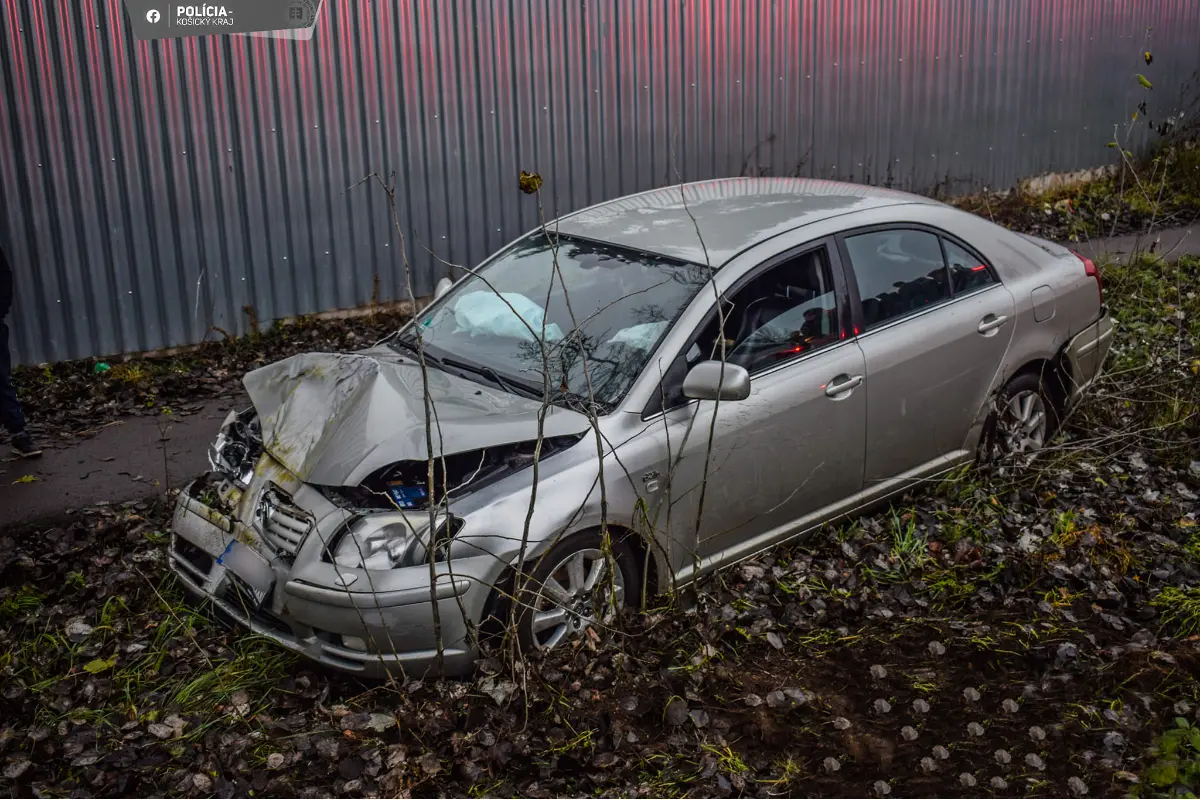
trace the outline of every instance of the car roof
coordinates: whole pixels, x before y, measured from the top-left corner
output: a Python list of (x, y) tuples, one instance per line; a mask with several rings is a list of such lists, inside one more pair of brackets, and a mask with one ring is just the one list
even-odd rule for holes
[(942, 205), (931, 199), (890, 189), (826, 180), (790, 178), (729, 178), (674, 185), (607, 201), (564, 216), (548, 226), (551, 230), (718, 268), (749, 247), (796, 228), (833, 217), (874, 208), (914, 203)]

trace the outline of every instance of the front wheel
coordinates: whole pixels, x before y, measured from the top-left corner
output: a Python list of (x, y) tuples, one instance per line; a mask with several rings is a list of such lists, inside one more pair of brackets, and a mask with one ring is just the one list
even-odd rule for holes
[(600, 531), (587, 531), (570, 536), (559, 542), (534, 563), (532, 573), (527, 577), (528, 585), (521, 594), (520, 609), (517, 619), (518, 640), (523, 651), (549, 650), (585, 633), (590, 629), (603, 636), (620, 611), (633, 606), (632, 599), (638, 595), (638, 571), (633, 553), (627, 544), (610, 533), (607, 546)]
[(981, 460), (987, 462), (1017, 457), (1031, 456), (1045, 447), (1056, 432), (1059, 422), (1057, 409), (1041, 377), (1035, 374), (1025, 373), (1014, 378), (1001, 390), (993, 410), (986, 423), (981, 443)]

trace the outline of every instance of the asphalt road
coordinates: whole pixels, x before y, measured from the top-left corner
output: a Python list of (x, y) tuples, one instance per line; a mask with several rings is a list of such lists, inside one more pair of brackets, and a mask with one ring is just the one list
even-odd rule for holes
[[(207, 450), (221, 421), (233, 405), (245, 405), (236, 398), (210, 402), (192, 415), (176, 417), (164, 434), (153, 417), (120, 418), (94, 436), (65, 447), (59, 443), (36, 461), (4, 457), (0, 462), (0, 530), (12, 525), (46, 523), (67, 517), (73, 510), (105, 502), (114, 503), (139, 500), (163, 494), (169, 487), (180, 485), (207, 467)], [(1107, 257), (1123, 261), (1137, 249), (1148, 249), (1155, 238), (1159, 239), (1155, 251), (1169, 256), (1200, 255), (1200, 228), (1163, 230), (1154, 237), (1117, 237), (1067, 245), (1093, 259)]]
[(115, 421), (95, 435), (65, 447), (59, 442), (37, 459), (22, 459), (10, 456), (4, 444), (0, 464), (0, 530), (12, 524), (52, 521), (68, 516), (72, 510), (105, 502), (114, 503), (144, 499), (165, 493), (169, 487), (179, 485), (207, 468), (207, 449), (234, 400), (212, 401), (191, 415), (176, 417), (164, 431), (154, 417), (126, 417)]
[(1133, 252), (1149, 250), (1153, 244), (1155, 253), (1170, 258), (1176, 258), (1186, 255), (1200, 256), (1200, 226), (1162, 230), (1151, 236), (1126, 236), (1096, 239), (1084, 242), (1062, 244), (1093, 260), (1107, 257), (1124, 263)]

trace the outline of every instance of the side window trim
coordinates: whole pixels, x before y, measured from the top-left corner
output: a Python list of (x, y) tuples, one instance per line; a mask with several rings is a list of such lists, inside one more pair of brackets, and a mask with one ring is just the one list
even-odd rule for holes
[[(805, 243), (768, 259), (749, 270), (721, 295), (721, 301), (726, 302), (747, 285), (767, 272), (787, 262), (823, 248), (830, 268), (837, 300), (839, 327), (839, 341), (830, 347), (836, 347), (854, 337), (858, 331), (850, 325), (853, 306), (853, 284), (847, 271), (835, 236), (831, 235)], [(710, 307), (702, 320), (690, 333), (682, 350), (674, 355), (671, 366), (692, 347), (696, 338), (714, 319), (716, 312), (715, 303), (709, 299)], [(688, 405), (690, 400), (664, 409), (660, 401), (660, 392), (656, 391), (641, 414), (643, 422)], [(821, 348), (803, 356), (753, 372), (751, 376), (761, 375), (806, 360), (810, 356), (822, 352), (829, 348)], [(711, 288), (706, 285), (697, 296), (711, 298)]]
[[(907, 321), (923, 314), (947, 305), (976, 292), (984, 291), (1002, 283), (994, 267), (988, 259), (982, 257), (975, 248), (967, 245), (959, 238), (936, 226), (918, 222), (889, 222), (858, 227), (840, 231), (832, 237), (835, 241), (852, 306), (853, 329), (850, 335), (857, 337), (890, 327), (894, 324)], [(938, 239), (950, 292), (949, 297), (924, 309), (920, 309), (889, 320), (867, 332), (865, 328), (865, 318), (854, 265), (850, 257), (845, 239), (858, 235), (890, 230), (917, 230), (935, 235)], [(986, 266), (993, 282), (987, 286), (968, 292), (957, 294), (953, 293), (953, 280), (945, 250), (945, 240), (953, 243), (979, 259), (980, 263)]]

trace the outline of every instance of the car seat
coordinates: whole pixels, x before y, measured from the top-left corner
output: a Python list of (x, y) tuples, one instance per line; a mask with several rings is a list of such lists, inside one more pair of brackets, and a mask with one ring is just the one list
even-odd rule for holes
[(863, 298), (862, 305), (865, 326), (869, 328), (878, 322), (881, 317), (882, 309), (882, 304), (880, 298)]
[(756, 331), (763, 327), (782, 314), (816, 297), (816, 292), (808, 287), (790, 284), (778, 284), (772, 295), (760, 297), (750, 302), (743, 311), (735, 342), (740, 343)]
[(752, 301), (743, 311), (737, 333), (733, 340), (738, 345), (753, 333), (796, 305), (796, 301), (788, 298), (783, 294), (778, 294), (763, 296)]

